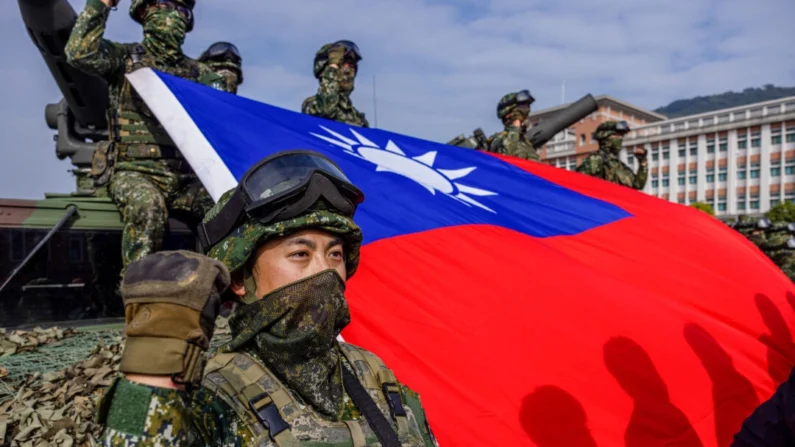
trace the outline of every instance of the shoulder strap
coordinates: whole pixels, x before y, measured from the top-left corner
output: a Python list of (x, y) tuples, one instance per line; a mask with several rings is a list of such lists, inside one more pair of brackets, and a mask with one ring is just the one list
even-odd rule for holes
[(396, 423), (398, 427), (398, 433), (401, 438), (408, 434), (409, 430), (408, 420), (397, 379), (394, 374), (379, 357), (372, 353), (356, 346), (346, 343), (341, 343), (342, 351), (345, 356), (355, 369), (357, 362), (366, 366), (371, 373), (362, 377), (365, 387), (371, 390), (382, 393), (388, 405), (391, 417)]
[(358, 380), (354, 373), (350, 372), (346, 364), (342, 366), (343, 383), (346, 391), (353, 401), (355, 405), (364, 416), (383, 447), (400, 447), (401, 445), (399, 438), (372, 398)]
[[(255, 360), (245, 354), (240, 353), (216, 354), (207, 363), (203, 385), (208, 388), (226, 396), (226, 400), (241, 419), (252, 427), (260, 428), (255, 445), (259, 445), (260, 441), (267, 437), (281, 447), (296, 447), (301, 445), (290, 430), (290, 425), (285, 419), (283, 408), (294, 402), (292, 397), (275, 377)], [(268, 376), (276, 385), (276, 389), (269, 392), (260, 384), (260, 380)]]

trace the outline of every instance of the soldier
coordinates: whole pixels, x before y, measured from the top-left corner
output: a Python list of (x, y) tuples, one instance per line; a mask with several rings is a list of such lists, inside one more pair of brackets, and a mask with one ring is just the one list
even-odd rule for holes
[(119, 208), (124, 222), (122, 242), (123, 273), (129, 263), (161, 248), (169, 212), (182, 213), (190, 218), (188, 223), (197, 224), (214, 203), (167, 133), (123, 75), (143, 67), (149, 67), (223, 90), (228, 89), (223, 78), (204, 65), (185, 56), (181, 48), (186, 35), (193, 27), (193, 8), (195, 0), (133, 0), (130, 10), (131, 17), (143, 26), (144, 41), (139, 44), (120, 44), (103, 39), (108, 16), (119, 0), (88, 0), (84, 10), (79, 15), (65, 49), (67, 60), (72, 66), (108, 80), (110, 95), (109, 138), (112, 143), (94, 153), (94, 172), (97, 186), (108, 184), (108, 193)]
[[(289, 151), (270, 156), (249, 170), (236, 188), (226, 192), (207, 215), (200, 231), (209, 257), (186, 251), (158, 252), (130, 265), (121, 289), (126, 309), (126, 344), (119, 370), (126, 375), (109, 388), (99, 408), (100, 421), (106, 428), (100, 441), (105, 445), (186, 445), (190, 439), (201, 445), (286, 446), (309, 445), (436, 446), (418, 395), (400, 382), (375, 354), (336, 339), (351, 319), (344, 294), (346, 282), (358, 267), (362, 232), (352, 218), (363, 195), (328, 158), (311, 151)], [(228, 321), (232, 339), (203, 365), (219, 307), (228, 298), (240, 303)]]
[(504, 130), (493, 135), (490, 139), (489, 151), (491, 152), (509, 155), (529, 160), (540, 161), (539, 156), (526, 136), (526, 120), (534, 99), (528, 90), (523, 90), (518, 92), (506, 94), (502, 97), (497, 106), (497, 115), (504, 125)]
[(634, 156), (639, 160), (640, 166), (637, 173), (633, 173), (632, 169), (621, 161), (618, 156), (622, 147), (622, 136), (629, 132), (629, 127), (627, 121), (606, 121), (598, 126), (593, 137), (598, 141), (599, 149), (586, 157), (577, 169), (578, 172), (604, 179), (608, 181), (639, 190), (643, 189), (646, 183), (648, 174), (646, 150), (642, 149), (635, 152)]
[(242, 58), (239, 51), (235, 45), (227, 42), (216, 42), (209, 47), (205, 52), (201, 54), (199, 61), (207, 65), (218, 74), (224, 77), (231, 92), (236, 94), (239, 86), (243, 84)]
[(316, 54), (314, 61), (314, 75), (319, 80), (320, 84), (317, 94), (305, 99), (302, 105), (302, 113), (320, 117), (357, 126), (370, 127), (364, 114), (358, 111), (351, 102), (350, 95), (354, 88), (354, 81), (358, 68), (358, 63), (362, 59), (357, 44), (347, 40), (342, 40), (337, 42), (324, 45)]

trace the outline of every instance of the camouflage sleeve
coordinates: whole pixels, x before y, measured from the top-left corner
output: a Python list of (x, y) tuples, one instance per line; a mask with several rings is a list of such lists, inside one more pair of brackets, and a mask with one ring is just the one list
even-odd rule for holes
[(108, 79), (125, 65), (126, 51), (122, 45), (112, 42), (103, 38), (108, 17), (111, 9), (100, 0), (88, 0), (85, 7), (78, 17), (68, 40), (64, 51), (68, 63), (84, 72)]
[(106, 392), (99, 406), (99, 422), (105, 426), (99, 440), (100, 445), (116, 447), (141, 446), (161, 446), (166, 447), (187, 445), (189, 441), (190, 419), (187, 392), (138, 384), (122, 378), (114, 383)]
[(576, 171), (585, 174), (601, 178), (605, 176), (603, 174), (604, 168), (603, 161), (601, 157), (596, 154), (591, 154), (585, 158), (581, 164), (577, 167)]
[(399, 385), (403, 394), (403, 398), (405, 402), (417, 419), (417, 423), (423, 438), (424, 443), (426, 447), (438, 447), (438, 444), (433, 433), (423, 407), (422, 406), (419, 394), (402, 384)]
[(338, 79), (339, 73), (339, 69), (335, 67), (329, 66), (322, 73), (318, 90), (314, 103), (314, 115), (324, 117), (328, 119), (334, 119), (341, 99), (340, 88)]
[(634, 177), (633, 182), (633, 188), (640, 190), (644, 188), (647, 181), (648, 173), (648, 167), (646, 162), (640, 162), (638, 170)]
[(214, 88), (214, 89), (230, 93), (235, 93), (233, 88), (229, 84), (225, 78), (214, 71), (208, 66), (200, 62), (196, 62), (199, 68), (200, 74), (198, 81), (200, 84)]
[(532, 145), (528, 142), (524, 136), (524, 129), (520, 126), (511, 126), (508, 130), (503, 139), (504, 151), (509, 155), (521, 158), (528, 160), (539, 161), (540, 159)]

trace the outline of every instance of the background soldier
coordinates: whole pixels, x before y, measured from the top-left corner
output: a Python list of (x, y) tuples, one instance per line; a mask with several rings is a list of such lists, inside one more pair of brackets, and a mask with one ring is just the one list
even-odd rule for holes
[(201, 54), (199, 61), (207, 65), (218, 74), (224, 77), (231, 92), (236, 94), (239, 86), (243, 84), (242, 57), (238, 49), (234, 44), (226, 42), (216, 42), (209, 47), (206, 51)]
[(499, 102), (497, 106), (497, 115), (504, 125), (504, 130), (492, 136), (489, 151), (513, 156), (529, 160), (539, 161), (540, 157), (526, 136), (526, 120), (530, 111), (530, 106), (535, 100), (527, 89), (518, 92), (506, 94)]
[(213, 202), (167, 133), (123, 75), (143, 67), (149, 67), (223, 90), (227, 89), (224, 79), (206, 66), (185, 56), (181, 48), (187, 32), (192, 31), (194, 0), (133, 0), (130, 10), (131, 17), (143, 26), (144, 38), (141, 44), (120, 44), (103, 39), (109, 13), (119, 0), (88, 0), (84, 10), (79, 15), (65, 49), (68, 62), (79, 69), (108, 80), (110, 93), (109, 138), (112, 143), (95, 152), (92, 173), (99, 187), (109, 182), (109, 194), (120, 209), (125, 224), (122, 239), (122, 258), (124, 267), (161, 247), (169, 212), (183, 213), (190, 223), (198, 223)]
[(640, 149), (634, 153), (640, 164), (637, 173), (633, 173), (632, 169), (619, 159), (619, 154), (622, 148), (623, 136), (630, 131), (627, 121), (606, 121), (598, 126), (593, 137), (598, 141), (599, 149), (585, 158), (576, 171), (639, 190), (643, 189), (646, 183), (648, 174), (646, 150)]
[(356, 126), (369, 127), (365, 115), (357, 110), (351, 102), (350, 95), (354, 88), (354, 82), (361, 56), (357, 45), (350, 41), (342, 40), (337, 42), (324, 45), (316, 54), (314, 61), (314, 75), (321, 82), (316, 95), (306, 98), (302, 105), (302, 113), (320, 117)]
[[(187, 445), (190, 439), (201, 445), (288, 446), (329, 445), (436, 446), (418, 395), (400, 382), (377, 356), (361, 348), (337, 341), (337, 336), (351, 320), (344, 294), (346, 282), (358, 268), (362, 232), (351, 218), (364, 196), (327, 157), (309, 151), (289, 151), (267, 158), (246, 173), (238, 187), (224, 194), (202, 224), (209, 257), (186, 251), (154, 253), (130, 265), (121, 287), (126, 309), (126, 344), (119, 370), (127, 376), (109, 388), (98, 413), (105, 428), (101, 441), (104, 445)], [(222, 297), (236, 299), (240, 304), (228, 321), (233, 339), (203, 365)], [(199, 388), (190, 401), (181, 384)]]

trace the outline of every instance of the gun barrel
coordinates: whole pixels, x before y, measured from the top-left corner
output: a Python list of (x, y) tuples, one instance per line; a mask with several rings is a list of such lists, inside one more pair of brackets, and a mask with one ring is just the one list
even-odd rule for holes
[(85, 73), (69, 65), (66, 60), (64, 49), (76, 20), (77, 16), (74, 10), (67, 0), (18, 0), (20, 11), (28, 34), (36, 47), (37, 47), (77, 121), (82, 127), (103, 130), (107, 127), (105, 112), (108, 106), (108, 89), (105, 81), (97, 77)]
[(527, 136), (534, 148), (538, 149), (554, 137), (554, 136), (595, 111), (598, 110), (598, 104), (592, 95), (588, 94), (579, 100), (562, 110), (556, 113), (546, 120), (533, 127), (527, 131)]

